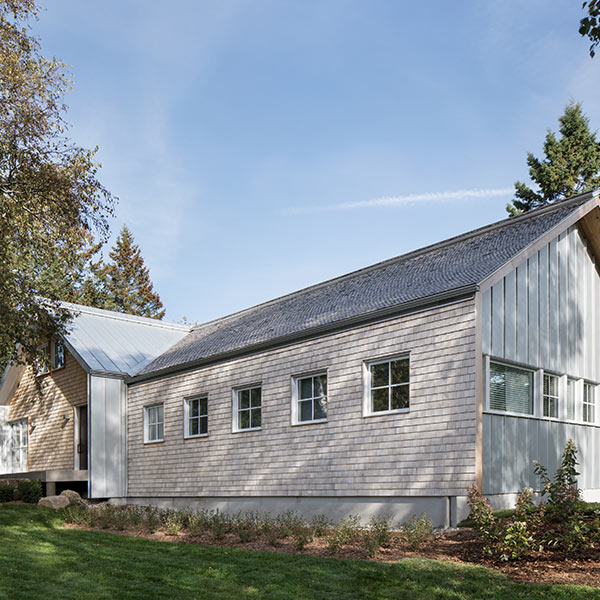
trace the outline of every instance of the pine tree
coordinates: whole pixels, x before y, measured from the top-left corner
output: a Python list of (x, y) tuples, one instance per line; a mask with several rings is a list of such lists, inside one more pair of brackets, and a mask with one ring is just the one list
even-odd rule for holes
[(165, 314), (159, 295), (155, 292), (139, 248), (134, 242), (133, 236), (127, 227), (123, 226), (114, 246), (111, 250), (109, 256), (112, 262), (104, 267), (101, 277), (105, 279), (106, 291), (106, 302), (104, 307), (112, 310), (140, 316), (162, 319)]
[(545, 159), (541, 161), (529, 153), (527, 159), (530, 177), (537, 185), (539, 191), (535, 191), (520, 181), (515, 182), (515, 198), (512, 204), (507, 205), (507, 211), (513, 216), (576, 194), (588, 191), (600, 185), (600, 145), (596, 139), (596, 133), (590, 131), (588, 118), (583, 114), (581, 104), (571, 101), (565, 108), (565, 113), (559, 119), (560, 126), (559, 131), (561, 136), (559, 140), (552, 131), (548, 130), (544, 145)]

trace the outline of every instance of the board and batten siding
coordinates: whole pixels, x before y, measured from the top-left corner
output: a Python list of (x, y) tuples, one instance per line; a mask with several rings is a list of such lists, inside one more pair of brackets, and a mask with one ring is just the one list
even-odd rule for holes
[[(463, 495), (475, 479), (476, 424), (476, 358), (474, 301), (470, 299), (331, 335), (128, 386), (128, 497), (139, 497), (366, 496), (436, 496)], [(363, 417), (363, 361), (398, 355), (410, 354), (410, 412)], [(291, 388), (293, 375), (327, 370), (328, 378), (328, 417), (325, 423), (291, 426)], [(261, 383), (262, 387), (262, 430), (232, 433), (232, 387)], [(208, 437), (184, 440), (184, 397), (208, 395)], [(164, 442), (144, 444), (144, 406), (164, 402)]]
[[(582, 230), (574, 224), (482, 293), (482, 351), (491, 360), (504, 361), (557, 375), (564, 375), (596, 383), (600, 383), (600, 280), (596, 258)], [(543, 418), (540, 413), (541, 379), (535, 377), (535, 415), (505, 415), (486, 410), (484, 405), (482, 445), (484, 494), (516, 493), (525, 487), (539, 489), (540, 484), (533, 471), (533, 461), (537, 460), (554, 473), (566, 442), (571, 437), (577, 446), (581, 475), (578, 485), (583, 489), (593, 490), (600, 489), (600, 471), (597, 466), (600, 449), (600, 428), (595, 424), (586, 424)], [(489, 386), (489, 373), (485, 374), (484, 386)], [(565, 401), (562, 387), (561, 402)], [(596, 392), (598, 403), (599, 387)]]

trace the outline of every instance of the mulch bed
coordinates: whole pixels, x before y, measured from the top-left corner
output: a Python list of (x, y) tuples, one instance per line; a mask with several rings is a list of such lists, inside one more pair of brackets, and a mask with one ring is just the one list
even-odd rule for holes
[[(502, 572), (513, 581), (532, 583), (586, 585), (600, 588), (600, 551), (593, 551), (570, 559), (560, 552), (549, 550), (515, 562), (504, 562), (483, 556), (481, 543), (473, 530), (465, 528), (435, 533), (418, 551), (413, 552), (405, 550), (399, 536), (394, 534), (389, 548), (381, 549), (371, 561), (396, 562), (408, 557), (424, 557), (433, 559), (485, 566)], [(276, 546), (272, 546), (261, 536), (248, 543), (240, 543), (238, 536), (230, 533), (221, 540), (216, 540), (212, 534), (207, 532), (199, 536), (193, 537), (184, 533), (169, 535), (161, 531), (150, 533), (146, 531), (118, 531), (110, 529), (104, 531), (162, 541), (175, 541), (185, 543), (240, 548), (250, 550), (265, 551), (325, 557), (332, 557), (324, 538), (315, 539), (301, 551), (297, 551), (292, 538), (281, 539)], [(332, 556), (342, 558), (367, 559), (365, 551), (358, 543), (342, 549)], [(64, 524), (66, 528), (91, 530), (90, 528), (71, 524)]]

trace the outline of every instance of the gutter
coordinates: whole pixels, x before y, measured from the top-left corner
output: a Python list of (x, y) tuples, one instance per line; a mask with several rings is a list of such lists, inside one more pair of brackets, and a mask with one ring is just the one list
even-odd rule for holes
[(173, 374), (182, 372), (267, 350), (278, 348), (295, 343), (323, 336), (343, 330), (376, 322), (388, 320), (399, 316), (420, 311), (440, 305), (463, 300), (473, 296), (479, 289), (479, 284), (469, 284), (464, 286), (415, 300), (350, 317), (327, 324), (314, 327), (247, 346), (213, 355), (192, 361), (125, 378), (125, 383), (131, 385)]

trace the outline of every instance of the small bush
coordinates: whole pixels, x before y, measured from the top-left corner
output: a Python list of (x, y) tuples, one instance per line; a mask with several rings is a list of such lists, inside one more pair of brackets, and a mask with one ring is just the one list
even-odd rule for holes
[(433, 532), (433, 525), (431, 520), (426, 513), (422, 513), (420, 516), (414, 515), (404, 524), (400, 528), (401, 537), (404, 544), (411, 550), (418, 550), (429, 539)]
[(168, 510), (165, 515), (164, 520), (165, 533), (168, 535), (176, 535), (183, 530), (186, 520), (186, 516), (182, 513), (178, 511), (174, 510)]
[(298, 526), (294, 529), (293, 536), (296, 550), (303, 551), (306, 545), (313, 541), (313, 529), (308, 526)]
[(468, 502), (470, 509), (469, 519), (473, 521), (477, 530), (483, 539), (484, 543), (484, 553), (491, 555), (494, 553), (494, 546), (498, 541), (500, 533), (500, 529), (497, 521), (489, 504), (476, 485), (472, 485), (468, 490)]
[(42, 484), (40, 481), (28, 480), (19, 480), (17, 483), (17, 494), (19, 499), (26, 503), (36, 504), (42, 497)]
[(233, 523), (230, 515), (220, 512), (218, 509), (214, 511), (210, 511), (209, 516), (209, 527), (215, 538), (215, 539), (220, 540), (224, 538), (227, 533), (231, 532), (233, 527)]
[(233, 522), (234, 523), (233, 528), (242, 543), (247, 543), (255, 539), (258, 534), (260, 526), (260, 520), (258, 514), (251, 512), (244, 513), (240, 513), (234, 517)]
[(141, 517), (141, 522), (150, 533), (155, 533), (160, 527), (162, 523), (163, 517), (162, 512), (158, 509), (154, 507), (148, 506), (143, 510)]
[(372, 557), (376, 555), (380, 548), (389, 546), (391, 542), (391, 517), (388, 515), (374, 516), (370, 519), (368, 530), (364, 531), (362, 535), (362, 545), (366, 552), (368, 557)]
[(313, 536), (318, 538), (326, 535), (332, 525), (332, 521), (324, 515), (314, 515), (309, 522), (310, 528), (311, 526)]
[(210, 518), (209, 513), (205, 510), (203, 510), (198, 512), (190, 514), (187, 521), (186, 528), (191, 536), (199, 536), (210, 529)]
[(263, 516), (261, 523), (261, 530), (267, 541), (271, 546), (276, 546), (281, 538), (285, 537), (285, 533), (275, 517), (274, 519), (271, 515), (268, 514)]
[(344, 546), (350, 544), (355, 541), (358, 536), (360, 525), (360, 517), (357, 515), (352, 515), (347, 518), (340, 521), (332, 528), (327, 536), (327, 540), (328, 550), (332, 553), (334, 553)]
[(280, 537), (284, 538), (293, 535), (298, 528), (306, 528), (306, 522), (304, 518), (294, 511), (288, 511), (279, 515), (275, 518), (276, 524), (280, 529)]
[(6, 484), (0, 484), (0, 503), (4, 503), (12, 501), (14, 498), (14, 493), (15, 491), (12, 485)]

